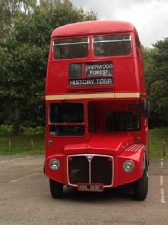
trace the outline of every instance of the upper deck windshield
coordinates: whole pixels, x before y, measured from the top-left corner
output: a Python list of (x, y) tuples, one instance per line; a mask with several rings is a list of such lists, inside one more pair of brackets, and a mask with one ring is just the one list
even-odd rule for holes
[(89, 45), (88, 37), (84, 37), (80, 38), (72, 38), (68, 39), (54, 40), (53, 44), (54, 50), (54, 59), (66, 59), (79, 58), (83, 58), (88, 56), (88, 43)]
[(97, 36), (93, 37), (93, 46), (94, 56), (122, 56), (129, 55), (131, 52), (131, 37), (128, 33), (127, 35), (122, 35), (104, 36)]
[(104, 56), (102, 57), (115, 56), (125, 56), (130, 54), (131, 52), (131, 35), (129, 34), (119, 34), (121, 35), (101, 36), (93, 36), (92, 41), (93, 45), (93, 49), (89, 47), (89, 38), (87, 37), (75, 38), (64, 39), (54, 40), (53, 43), (53, 47), (54, 59), (66, 59), (81, 58), (85, 58), (87, 57), (89, 53), (89, 49), (91, 49), (92, 53), (95, 57), (99, 57)]

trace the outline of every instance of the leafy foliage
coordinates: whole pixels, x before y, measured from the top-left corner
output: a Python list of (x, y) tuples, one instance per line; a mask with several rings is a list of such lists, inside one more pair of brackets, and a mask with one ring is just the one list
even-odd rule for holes
[[(40, 96), (44, 94), (45, 79), (50, 39), (51, 33), (56, 27), (70, 23), (87, 20), (92, 20), (96, 19), (96, 15), (92, 12), (86, 13), (81, 9), (75, 8), (70, 1), (66, 0), (62, 1), (56, 0), (45, 1), (41, 0), (39, 6), (35, 0), (7, 0), (8, 4), (4, 4), (0, 6), (0, 9), (3, 13), (4, 24), (0, 24), (4, 33), (0, 37), (0, 66), (1, 70), (0, 97), (0, 102), (5, 113), (6, 114), (0, 113), (0, 122), (3, 123), (13, 124), (13, 131), (16, 136), (19, 131), (19, 125), (27, 123), (27, 126), (33, 125), (37, 126), (44, 123), (45, 118), (39, 116), (38, 106), (40, 102)], [(6, 118), (2, 119), (4, 115)]]
[(157, 116), (159, 121), (163, 124), (167, 125), (168, 119), (167, 111), (168, 109), (168, 38), (164, 38), (166, 39), (158, 41), (154, 45), (152, 49), (143, 49), (144, 54), (145, 68), (145, 72), (149, 97), (150, 100), (152, 104), (152, 110), (153, 120), (155, 119), (156, 121), (156, 114)]

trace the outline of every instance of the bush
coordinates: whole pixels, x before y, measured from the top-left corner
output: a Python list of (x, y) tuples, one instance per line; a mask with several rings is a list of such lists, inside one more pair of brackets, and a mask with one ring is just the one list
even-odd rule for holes
[(45, 131), (45, 127), (39, 126), (34, 128), (30, 127), (20, 127), (20, 132), (24, 134), (43, 134)]
[[(45, 127), (41, 126), (36, 127), (34, 128), (30, 127), (26, 127), (20, 126), (19, 131), (19, 133), (28, 134), (43, 134), (45, 131)], [(0, 134), (12, 134), (13, 128), (13, 126), (11, 125), (7, 125), (4, 124), (0, 125)]]
[(13, 126), (11, 125), (7, 125), (3, 124), (1, 125), (0, 126), (0, 134), (11, 134), (12, 132), (12, 130)]

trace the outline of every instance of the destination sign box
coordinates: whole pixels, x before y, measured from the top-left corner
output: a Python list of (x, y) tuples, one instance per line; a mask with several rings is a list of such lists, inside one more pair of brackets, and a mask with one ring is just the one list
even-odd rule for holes
[(93, 62), (89, 63), (86, 63), (85, 66), (85, 76), (91, 77), (92, 76), (112, 76), (113, 74), (113, 63), (111, 62)]

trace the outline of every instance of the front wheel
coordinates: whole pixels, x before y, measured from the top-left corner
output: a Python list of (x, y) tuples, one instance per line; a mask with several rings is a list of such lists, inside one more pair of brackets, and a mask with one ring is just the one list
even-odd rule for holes
[(133, 189), (134, 197), (136, 200), (140, 200), (141, 201), (146, 199), (148, 191), (148, 172), (147, 167), (144, 171), (142, 178), (141, 178), (133, 183)]
[(50, 189), (51, 195), (54, 199), (57, 198), (62, 197), (63, 193), (63, 184), (51, 179), (49, 179)]

